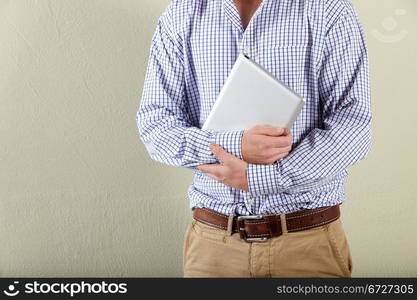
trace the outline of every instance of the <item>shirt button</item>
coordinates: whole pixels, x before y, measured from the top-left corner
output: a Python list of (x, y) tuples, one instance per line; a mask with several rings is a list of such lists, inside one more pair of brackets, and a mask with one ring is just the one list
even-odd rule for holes
[(254, 199), (249, 199), (248, 202), (251, 206), (252, 205), (254, 204)]

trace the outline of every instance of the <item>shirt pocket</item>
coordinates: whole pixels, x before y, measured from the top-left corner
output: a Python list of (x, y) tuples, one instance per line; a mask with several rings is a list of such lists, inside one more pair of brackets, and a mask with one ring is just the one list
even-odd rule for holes
[(271, 46), (262, 46), (258, 48), (257, 54), (254, 60), (264, 67), (267, 70), (275, 77), (284, 83), (304, 98), (307, 96), (307, 82), (309, 74), (308, 72), (309, 64), (309, 58), (310, 48), (309, 44), (278, 44)]

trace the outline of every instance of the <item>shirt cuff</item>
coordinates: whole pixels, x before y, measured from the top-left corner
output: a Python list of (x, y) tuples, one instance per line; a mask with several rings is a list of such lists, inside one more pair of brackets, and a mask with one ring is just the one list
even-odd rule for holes
[(239, 131), (235, 131), (218, 133), (214, 133), (210, 141), (210, 143), (218, 144), (219, 145), (223, 148), (229, 153), (239, 158), (239, 159), (243, 159), (241, 151), (241, 142), (243, 134), (243, 130)]
[(280, 189), (279, 182), (279, 164), (276, 163), (272, 165), (248, 164), (247, 169), (247, 176), (249, 191), (250, 195), (254, 197), (261, 195), (274, 194), (278, 193)]

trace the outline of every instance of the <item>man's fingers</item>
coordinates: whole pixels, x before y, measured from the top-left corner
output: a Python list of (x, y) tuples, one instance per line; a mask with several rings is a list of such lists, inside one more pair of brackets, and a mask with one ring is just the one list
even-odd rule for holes
[(267, 155), (272, 156), (270, 157), (275, 157), (283, 153), (287, 153), (291, 151), (292, 149), (292, 147), (290, 146), (286, 146), (288, 147), (274, 148), (270, 149), (267, 153)]
[(251, 130), (253, 133), (261, 135), (274, 136), (279, 136), (284, 134), (285, 132), (285, 128), (275, 127), (264, 125), (256, 125), (258, 126), (254, 126)]
[(289, 135), (285, 135), (277, 137), (264, 137), (265, 140), (264, 141), (263, 145), (268, 148), (282, 148), (287, 147), (292, 145), (292, 135), (288, 134)]
[(288, 156), (289, 154), (289, 152), (283, 152), (285, 153), (281, 153), (275, 156), (274, 161), (274, 162), (278, 160)]
[(203, 172), (209, 176), (210, 177), (218, 181), (219, 181), (223, 178), (222, 171), (223, 166), (220, 164), (204, 164), (202, 165), (197, 166), (197, 169)]
[(229, 160), (238, 158), (229, 153), (221, 147), (218, 145), (214, 144), (210, 144), (209, 146), (211, 151), (212, 151), (213, 155), (217, 158), (222, 162), (226, 162)]
[(215, 175), (219, 174), (219, 167), (221, 167), (221, 165), (219, 164), (205, 164), (201, 165), (197, 166), (198, 167), (196, 168), (205, 173), (209, 173)]

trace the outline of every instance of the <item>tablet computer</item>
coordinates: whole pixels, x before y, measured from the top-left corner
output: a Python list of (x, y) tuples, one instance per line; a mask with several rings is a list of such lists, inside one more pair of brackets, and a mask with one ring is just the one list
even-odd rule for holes
[(305, 103), (304, 99), (265, 69), (246, 55), (242, 53), (238, 57), (207, 118), (201, 129), (221, 132), (243, 130), (248, 129), (256, 125), (266, 125), (286, 128), (287, 132), (290, 132), (292, 126)]

